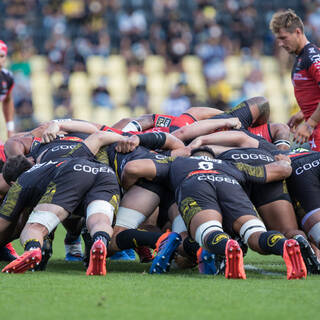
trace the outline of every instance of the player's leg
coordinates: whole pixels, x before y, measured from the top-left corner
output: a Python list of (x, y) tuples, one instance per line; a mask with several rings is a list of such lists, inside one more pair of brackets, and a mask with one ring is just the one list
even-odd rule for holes
[(70, 214), (65, 209), (60, 206), (53, 204), (42, 203), (37, 205), (31, 214), (20, 236), (20, 241), (24, 248), (25, 252), (17, 259), (5, 267), (2, 271), (3, 272), (23, 273), (31, 268), (34, 268), (42, 259), (41, 249), (43, 244), (44, 237), (54, 230), (58, 224), (66, 218)]

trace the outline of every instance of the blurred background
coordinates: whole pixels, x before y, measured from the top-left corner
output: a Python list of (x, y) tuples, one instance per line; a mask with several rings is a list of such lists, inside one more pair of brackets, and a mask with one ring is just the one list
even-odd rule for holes
[[(280, 51), (275, 45), (269, 26), (269, 22), (273, 13), (280, 9), (292, 8), (304, 21), (308, 39), (317, 44), (320, 37), (320, 1), (304, 0), (92, 0), (0, 0), (0, 38), (8, 44), (8, 68), (14, 73), (15, 87), (13, 91), (16, 111), (15, 123), (17, 131), (25, 131), (33, 128), (40, 122), (56, 118), (70, 117), (89, 120), (104, 124), (111, 125), (123, 117), (136, 116), (146, 113), (166, 113), (176, 115), (193, 106), (208, 106), (223, 109), (234, 106), (243, 99), (263, 94), (270, 100), (272, 120), (284, 122), (297, 109), (290, 77), (290, 73), (293, 60), (284, 50)], [(0, 132), (3, 140), (6, 133)], [(0, 129), (5, 129), (5, 125), (1, 124)]]

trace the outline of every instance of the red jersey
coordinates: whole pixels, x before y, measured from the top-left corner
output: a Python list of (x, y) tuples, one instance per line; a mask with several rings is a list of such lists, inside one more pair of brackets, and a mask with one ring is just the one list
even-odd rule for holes
[(271, 143), (272, 143), (272, 136), (270, 130), (270, 125), (267, 123), (264, 124), (256, 127), (248, 127), (248, 131), (254, 134), (264, 138), (266, 140)]
[(2, 143), (0, 146), (0, 160), (4, 161), (5, 162), (6, 161), (6, 157), (4, 151), (4, 146)]
[(3, 67), (0, 71), (0, 101), (1, 101), (5, 100), (12, 90), (14, 86), (14, 81), (13, 76), (11, 72), (4, 68)]
[(295, 63), (293, 67), (291, 76), (294, 88), (294, 91), (296, 99), (300, 108), (303, 113), (306, 120), (311, 116), (317, 107), (320, 100), (320, 51), (318, 47), (313, 44), (308, 43), (299, 54), (296, 58)]
[(154, 127), (168, 128), (170, 130), (166, 131), (161, 131), (164, 132), (170, 132), (170, 133), (182, 127), (193, 123), (197, 121), (194, 117), (187, 113), (184, 113), (177, 117), (175, 116), (166, 115), (162, 114), (155, 114), (153, 115), (154, 121)]

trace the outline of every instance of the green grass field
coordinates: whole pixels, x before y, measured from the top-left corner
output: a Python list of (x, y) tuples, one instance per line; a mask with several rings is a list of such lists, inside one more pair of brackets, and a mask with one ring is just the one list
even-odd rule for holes
[[(11, 320), (64, 319), (68, 320), (93, 319), (202, 319), (316, 319), (318, 315), (317, 304), (320, 294), (320, 276), (308, 276), (308, 280), (286, 280), (285, 268), (281, 258), (272, 256), (263, 256), (250, 252), (245, 258), (247, 269), (247, 280), (227, 280), (222, 276), (214, 277), (199, 275), (197, 270), (176, 270), (164, 275), (148, 275), (149, 264), (141, 264), (137, 262), (123, 262), (107, 261), (108, 273), (106, 277), (87, 277), (82, 263), (63, 262), (64, 253), (63, 242), (64, 232), (62, 228), (58, 228), (54, 245), (54, 254), (45, 272), (18, 274), (0, 274), (0, 320)], [(15, 247), (22, 253), (21, 246), (15, 242)], [(1, 268), (6, 263), (0, 263)]]

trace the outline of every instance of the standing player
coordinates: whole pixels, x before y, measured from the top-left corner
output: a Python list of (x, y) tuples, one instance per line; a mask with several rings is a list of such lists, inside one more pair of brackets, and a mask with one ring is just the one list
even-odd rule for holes
[(12, 94), (12, 90), (14, 86), (14, 80), (11, 72), (4, 68), (6, 62), (7, 52), (7, 45), (0, 39), (0, 101), (2, 102), (3, 110), (4, 117), (6, 122), (7, 132), (8, 138), (14, 134), (14, 123), (13, 119), (14, 115), (14, 104)]
[(294, 87), (294, 91), (296, 99), (301, 110), (289, 119), (288, 124), (295, 135), (294, 139), (299, 143), (309, 142), (313, 151), (320, 151), (320, 87), (320, 50), (316, 45), (309, 42), (304, 33), (304, 26), (302, 20), (290, 8), (289, 10), (275, 13), (270, 23), (270, 28), (275, 35), (279, 46), (285, 49), (288, 53), (296, 55), (295, 63), (293, 67), (291, 76)]
[[(6, 62), (7, 52), (7, 47), (5, 43), (0, 39), (0, 102), (2, 102), (3, 112), (6, 123), (7, 129), (7, 136), (9, 137), (14, 134), (14, 123), (13, 119), (14, 115), (14, 106), (12, 94), (12, 90), (14, 86), (14, 80), (12, 76), (11, 72), (4, 68)], [(10, 243), (3, 247), (0, 248), (0, 260), (11, 261), (17, 257), (17, 255)], [(0, 160), (1, 162), (6, 160), (2, 143), (0, 146)]]

